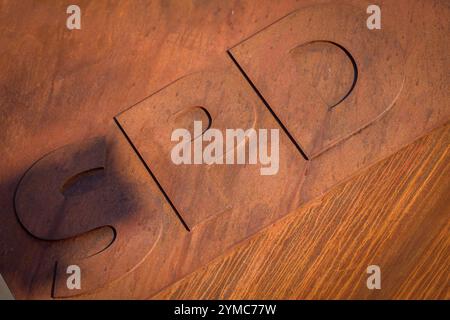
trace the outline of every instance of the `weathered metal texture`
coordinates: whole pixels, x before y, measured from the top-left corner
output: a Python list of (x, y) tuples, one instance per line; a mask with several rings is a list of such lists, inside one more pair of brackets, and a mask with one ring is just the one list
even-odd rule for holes
[[(450, 119), (448, 82), (449, 42), (444, 40), (447, 23), (439, 20), (440, 7), (428, 5), (410, 8), (404, 2), (402, 6), (408, 11), (401, 16), (406, 29), (392, 30), (393, 18), (383, 20), (385, 29), (373, 31), (368, 41), (364, 15), (358, 13), (361, 25), (355, 25), (353, 8), (337, 5), (306, 7), (281, 20), (229, 51), (295, 141), (312, 160), (306, 161), (284, 131), (280, 130), (280, 169), (276, 176), (260, 176), (260, 165), (173, 165), (169, 154), (175, 143), (170, 141), (171, 130), (180, 127), (191, 127), (193, 120), (202, 120), (215, 128), (277, 128), (281, 127), (245, 78), (223, 53), (225, 69), (188, 74), (115, 118), (120, 128), (114, 125), (104, 140), (96, 140), (62, 148), (38, 161), (25, 175), (18, 187), (15, 200), (17, 214), (24, 227), (38, 239), (66, 240), (45, 242), (43, 254), (32, 252), (32, 240), (22, 240), (29, 246), (26, 264), (32, 265), (34, 260), (45, 261), (23, 280), (28, 295), (32, 297), (49, 297), (47, 280), (55, 281), (54, 295), (64, 297), (84, 293), (86, 297), (146, 298), (215, 258), (236, 244), (366, 167), (383, 158)], [(67, 291), (65, 267), (70, 264), (81, 265), (85, 286), (81, 291)], [(47, 262), (58, 261), (55, 278)], [(9, 272), (14, 284), (21, 279)], [(275, 43), (277, 48), (266, 48), (266, 43)], [(180, 217), (169, 206), (170, 201)], [(406, 22), (413, 17), (416, 24)], [(339, 29), (335, 32), (325, 24)], [(372, 47), (372, 40), (380, 47)]]
[(310, 158), (314, 157), (369, 125), (388, 111), (394, 104), (402, 89), (404, 80), (404, 52), (394, 34), (387, 27), (380, 30), (369, 30), (364, 22), (368, 16), (360, 8), (339, 4), (311, 6), (295, 12), (230, 50), (235, 58), (287, 129)]
[[(297, 206), (307, 162), (295, 148), (238, 69), (229, 60), (229, 67), (215, 71), (207, 71), (186, 76), (117, 117), (119, 123), (162, 187), (189, 229), (228, 210), (238, 210), (245, 219), (239, 219), (249, 229), (259, 229), (264, 222), (287, 213)], [(241, 145), (228, 146), (224, 138), (222, 151), (218, 151), (219, 158), (223, 158), (224, 164), (175, 164), (171, 158), (171, 151), (176, 142), (171, 141), (172, 131), (178, 128), (192, 128), (194, 120), (203, 122), (203, 135), (195, 137), (191, 130), (191, 157), (194, 162), (194, 144), (204, 145), (196, 150), (204, 149), (210, 143), (205, 140), (211, 129), (218, 129), (225, 137), (226, 129), (255, 129), (258, 136), (258, 129), (268, 129), (267, 151), (269, 156), (272, 149), (270, 134), (272, 129), (278, 130), (280, 136), (279, 149), (279, 169), (272, 175), (262, 175), (261, 169), (268, 165), (256, 164), (249, 164), (249, 142), (247, 138)], [(244, 152), (246, 164), (236, 164), (238, 151)], [(225, 164), (225, 158), (231, 155), (234, 159), (234, 164)], [(215, 138), (208, 137), (209, 141)]]
[[(390, 36), (402, 42), (402, 49), (405, 53), (404, 58), (404, 81), (401, 91), (392, 106), (378, 117), (370, 124), (315, 158), (311, 162), (304, 182), (307, 187), (303, 189), (302, 198), (307, 201), (324, 193), (337, 184), (348, 179), (361, 170), (388, 156), (432, 130), (449, 122), (450, 118), (450, 86), (450, 54), (450, 43), (446, 34), (450, 29), (449, 21), (446, 17), (449, 13), (448, 9), (436, 3), (421, 2), (414, 6), (404, 5), (396, 20), (388, 24), (385, 19), (381, 30), (373, 31), (378, 33), (384, 29), (389, 30)], [(350, 52), (358, 44), (354, 44), (348, 48)], [(405, 22), (405, 17), (409, 17), (409, 23)], [(367, 52), (366, 56), (370, 56), (373, 52)], [(380, 87), (385, 79), (380, 79)], [(404, 23), (400, 23), (399, 19), (403, 19)], [(389, 47), (384, 50), (390, 51)]]
[[(38, 238), (44, 240), (63, 240), (78, 236), (102, 227), (110, 227), (114, 235), (110, 243), (103, 244), (96, 253), (82, 248), (78, 248), (78, 256), (59, 255), (56, 265), (53, 296), (62, 297), (80, 294), (102, 287), (106, 284), (121, 277), (138, 265), (152, 249), (160, 237), (164, 218), (163, 209), (163, 198), (123, 135), (114, 127), (107, 138), (97, 138), (60, 148), (37, 161), (25, 174), (18, 187), (15, 198), (15, 206), (18, 217), (25, 229)], [(67, 267), (71, 265), (78, 265), (82, 271), (83, 280), (81, 290), (69, 290), (66, 284), (67, 276)], [(57, 248), (52, 250), (61, 251), (65, 248)]]
[[(120, 278), (137, 266), (147, 254), (152, 262), (146, 269), (153, 274), (147, 289), (154, 292), (194, 270), (244, 239), (300, 206), (300, 193), (307, 162), (297, 150), (236, 67), (229, 61), (228, 68), (212, 72), (202, 72), (185, 77), (117, 117), (125, 136), (118, 127), (113, 127), (107, 139), (96, 139), (58, 149), (37, 162), (25, 175), (18, 187), (15, 200), (17, 213), (24, 227), (37, 238), (48, 240), (64, 240), (107, 225), (112, 227), (116, 235), (111, 244), (88, 256), (75, 258), (65, 256), (57, 259), (54, 292), (54, 297), (67, 297), (92, 291)], [(261, 165), (229, 165), (221, 164), (175, 165), (170, 157), (173, 144), (170, 140), (172, 129), (189, 127), (194, 119), (208, 121), (214, 128), (277, 129), (280, 133), (278, 174), (261, 176)], [(67, 266), (77, 264), (83, 271), (83, 290), (69, 290), (66, 286)], [(156, 189), (146, 166), (155, 173), (156, 179), (191, 231), (185, 229), (174, 213), (159, 203), (164, 194)], [(224, 149), (224, 153), (237, 152), (238, 145), (235, 149)], [(44, 220), (38, 212), (45, 212), (49, 211)], [(162, 228), (163, 217), (169, 222)], [(96, 172), (101, 177), (88, 177)], [(141, 164), (139, 156), (146, 162)], [(132, 145), (127, 145), (126, 137)], [(53, 250), (63, 250), (62, 246)]]
[[(383, 158), (431, 130), (450, 121), (450, 91), (448, 87), (450, 62), (447, 52), (450, 48), (449, 42), (444, 40), (445, 23), (438, 16), (429, 14), (430, 9), (406, 8), (404, 15), (410, 15), (418, 24), (410, 26), (408, 42), (405, 42), (405, 34), (385, 24), (380, 30), (370, 30), (365, 26), (362, 9), (340, 4), (327, 4), (304, 8), (291, 14), (231, 49), (231, 54), (300, 146), (311, 159), (302, 193), (302, 200), (307, 201), (323, 193), (338, 183), (347, 179), (360, 170)], [(427, 24), (423, 18), (422, 14), (430, 18)], [(350, 64), (354, 64), (352, 74)]]

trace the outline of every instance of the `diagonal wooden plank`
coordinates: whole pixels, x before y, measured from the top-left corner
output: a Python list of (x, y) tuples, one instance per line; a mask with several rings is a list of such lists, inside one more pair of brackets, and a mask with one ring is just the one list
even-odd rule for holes
[[(293, 299), (363, 299), (370, 298), (391, 299), (448, 299), (449, 202), (450, 126), (435, 131), (368, 169), (353, 179), (331, 190), (328, 194), (298, 210), (206, 266), (152, 297), (159, 299)], [(382, 272), (382, 289), (373, 291), (366, 288), (366, 267), (371, 264), (379, 264)]]

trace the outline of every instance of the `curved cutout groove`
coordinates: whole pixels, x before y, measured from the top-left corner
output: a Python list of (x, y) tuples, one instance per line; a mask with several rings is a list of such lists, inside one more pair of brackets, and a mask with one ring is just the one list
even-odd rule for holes
[(61, 186), (60, 191), (65, 196), (72, 191), (73, 192), (80, 192), (73, 189), (79, 187), (85, 191), (87, 189), (91, 190), (91, 189), (95, 188), (95, 180), (94, 182), (89, 179), (99, 175), (101, 173), (103, 173), (105, 168), (102, 165), (101, 167), (91, 168), (93, 169), (86, 170), (75, 175), (66, 180), (66, 182)]
[[(358, 80), (358, 69), (357, 64), (355, 60), (349, 51), (343, 46), (338, 43), (332, 41), (326, 40), (316, 40), (308, 42), (298, 45), (293, 48), (289, 50), (289, 54), (293, 54), (296, 50), (304, 48), (307, 46), (317, 44), (324, 44), (331, 45), (334, 47), (339, 49), (348, 60), (351, 64), (353, 75), (351, 83), (345, 93), (338, 99), (332, 99), (334, 100), (331, 104), (330, 101), (324, 101), (330, 99), (324, 99), (322, 95), (321, 96), (322, 100), (327, 104), (330, 110), (340, 104), (351, 94), (355, 87)], [(317, 50), (316, 47), (313, 52)]]

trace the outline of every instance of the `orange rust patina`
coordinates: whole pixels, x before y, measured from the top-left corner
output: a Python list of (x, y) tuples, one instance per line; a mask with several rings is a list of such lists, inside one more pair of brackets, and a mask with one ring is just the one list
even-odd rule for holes
[[(14, 202), (18, 220), (32, 237), (23, 242), (44, 241), (45, 262), (33, 270), (33, 277), (20, 279), (9, 270), (21, 264), (17, 261), (1, 270), (14, 284), (24, 280), (26, 289), (19, 289), (19, 296), (38, 298), (67, 297), (96, 292), (100, 296), (109, 296), (109, 290), (120, 289), (122, 297), (148, 297), (205, 264), (240, 242), (360, 171), (449, 120), (449, 42), (437, 40), (445, 37), (445, 28), (440, 27), (440, 19), (449, 20), (449, 8), (436, 0), (436, 6), (426, 5), (406, 10), (400, 18), (406, 23), (408, 15), (417, 17), (418, 13), (439, 12), (433, 19), (418, 18), (406, 27), (395, 29), (388, 20), (381, 30), (367, 30), (365, 23), (367, 16), (363, 6), (335, 3), (304, 6), (291, 13), (248, 37), (234, 37), (228, 52), (222, 48), (212, 64), (182, 74), (175, 72), (171, 83), (132, 107), (104, 118), (105, 128), (97, 138), (75, 141), (55, 150), (34, 163), (17, 183)], [(189, 129), (196, 119), (222, 130), (229, 128), (278, 129), (280, 133), (278, 174), (268, 176), (260, 175), (260, 165), (176, 165), (171, 160), (171, 131), (182, 126)], [(66, 288), (67, 265), (79, 265), (83, 271), (83, 285), (79, 291)], [(28, 264), (33, 264), (33, 244), (22, 249), (30, 252)], [(202, 42), (198, 45), (209, 48), (214, 45)], [(409, 8), (407, 2), (402, 2), (401, 7)]]

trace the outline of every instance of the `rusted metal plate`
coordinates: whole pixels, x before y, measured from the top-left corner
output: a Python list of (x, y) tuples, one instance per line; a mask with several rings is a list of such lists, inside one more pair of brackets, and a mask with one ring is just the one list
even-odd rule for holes
[[(226, 67), (187, 75), (117, 116), (116, 121), (120, 128), (113, 126), (106, 138), (64, 147), (38, 161), (25, 175), (18, 187), (15, 201), (17, 214), (25, 229), (48, 246), (44, 258), (31, 251), (27, 259), (38, 259), (44, 265), (57, 260), (56, 278), (46, 267), (37, 267), (23, 283), (31, 297), (49, 297), (48, 278), (55, 282), (53, 296), (64, 297), (85, 293), (90, 297), (148, 297), (210, 261), (243, 240), (344, 180), (450, 119), (448, 82), (449, 42), (442, 41), (448, 22), (439, 21), (439, 7), (422, 4), (401, 16), (410, 32), (394, 31), (389, 27), (366, 34), (364, 8), (333, 5), (306, 7), (279, 21), (232, 49), (231, 54), (253, 83), (254, 89), (230, 60), (224, 63)], [(171, 153), (176, 142), (170, 140), (173, 129), (186, 128), (191, 132), (194, 120), (202, 120), (205, 129), (191, 140), (194, 145), (212, 129), (280, 129), (279, 169), (276, 175), (261, 175), (261, 164), (207, 164), (177, 165), (172, 162)], [(79, 291), (69, 291), (65, 284), (67, 265), (78, 264), (82, 269), (85, 286)], [(268, 109), (272, 109), (295, 142), (302, 147), (311, 160), (307, 162)], [(268, 103), (267, 107), (254, 90), (259, 91)], [(226, 156), (237, 149), (226, 148), (222, 150)], [(418, 24), (406, 23), (410, 14)], [(361, 19), (356, 26), (355, 14)], [(372, 47), (371, 38), (379, 47)]]
[[(117, 119), (126, 134), (146, 163), (190, 230), (200, 223), (231, 209), (238, 210), (251, 221), (261, 221), (260, 216), (280, 216), (289, 212), (298, 201), (300, 188), (304, 176), (306, 161), (294, 146), (237, 68), (229, 61), (229, 67), (214, 71), (206, 71), (190, 75), (178, 80), (163, 90), (130, 109), (119, 115)], [(268, 135), (275, 129), (279, 135), (279, 162), (272, 175), (263, 175), (264, 168), (268, 169), (269, 164), (261, 164), (257, 158), (257, 164), (249, 164), (249, 140), (239, 146), (236, 139), (232, 147), (224, 142), (220, 150), (216, 151), (223, 160), (222, 164), (204, 164), (201, 159), (194, 165), (195, 144), (200, 144), (199, 150), (205, 151), (208, 145), (215, 138), (207, 137), (211, 130), (217, 130), (225, 136), (228, 129), (255, 130), (258, 134), (260, 129), (268, 130)], [(173, 131), (178, 128), (192, 128), (195, 119), (203, 122), (203, 134), (199, 136), (191, 130), (192, 141), (189, 148), (193, 164), (175, 164), (171, 158), (172, 150), (177, 143), (170, 140)], [(241, 146), (245, 151), (245, 164), (237, 164), (236, 156)], [(268, 155), (275, 150), (269, 135), (267, 148)], [(226, 158), (231, 155), (235, 159), (233, 164), (225, 164)]]
[(305, 182), (308, 187), (303, 190), (303, 196), (306, 201), (322, 194), (338, 183), (348, 179), (356, 173), (393, 153), (434, 129), (448, 123), (450, 119), (450, 110), (449, 106), (450, 96), (449, 84), (450, 80), (450, 57), (447, 53), (450, 49), (450, 42), (446, 41), (445, 30), (449, 30), (448, 10), (437, 4), (426, 2), (421, 2), (414, 6), (404, 5), (399, 18), (410, 17), (407, 23), (401, 24), (394, 18), (395, 14), (391, 13), (392, 20), (389, 24), (385, 23), (386, 28), (400, 39), (405, 52), (404, 72), (405, 76), (403, 87), (394, 105), (368, 126), (348, 138), (322, 154), (312, 161)]
[[(301, 199), (300, 191), (307, 163), (233, 63), (228, 60), (228, 67), (222, 70), (202, 72), (184, 77), (118, 116), (116, 121), (121, 127), (113, 127), (107, 137), (64, 147), (53, 152), (41, 159), (27, 172), (19, 185), (15, 198), (17, 213), (24, 227), (37, 238), (56, 241), (54, 250), (57, 261), (54, 289), (54, 297), (67, 297), (91, 292), (125, 276), (130, 271), (137, 268), (147, 255), (145, 292), (155, 292), (194, 270), (244, 239), (279, 219), (299, 206)], [(171, 133), (174, 128), (191, 126), (193, 120), (210, 121), (203, 135), (213, 128), (224, 131), (228, 128), (259, 129), (279, 129), (279, 160), (275, 175), (262, 175), (260, 170), (267, 165), (255, 164), (209, 164), (177, 165), (172, 162), (171, 151), (175, 142), (171, 141)], [(103, 226), (111, 226), (116, 235), (112, 243), (89, 255), (68, 256), (61, 253), (68, 245), (62, 242)], [(66, 287), (67, 269), (69, 265), (78, 265), (83, 272), (82, 290), (71, 290)], [(190, 231), (186, 230), (168, 205), (162, 205), (163, 192), (178, 212)], [(223, 150), (224, 156), (235, 153), (240, 145)], [(156, 178), (163, 191), (155, 187), (151, 174)], [(47, 209), (49, 214), (44, 217), (39, 214)], [(96, 248), (102, 243), (90, 243)], [(269, 155), (272, 141), (268, 140)]]
[(394, 104), (402, 89), (404, 80), (404, 52), (396, 38), (394, 33), (386, 28), (374, 31), (368, 29), (365, 23), (367, 16), (366, 12), (360, 8), (339, 4), (309, 6), (293, 13), (247, 40), (232, 49), (231, 53), (276, 114), (308, 156), (312, 158), (369, 125), (389, 110)]
[[(132, 149), (118, 129), (114, 126), (107, 138), (96, 138), (77, 144), (69, 145), (56, 150), (35, 163), (23, 177), (18, 187), (15, 198), (15, 206), (18, 217), (25, 229), (38, 238), (44, 240), (65, 240), (79, 236), (102, 227), (110, 227), (114, 235), (110, 243), (91, 254), (82, 247), (78, 248), (78, 255), (61, 255), (57, 257), (54, 284), (53, 296), (60, 297), (77, 295), (102, 287), (124, 275), (138, 265), (152, 249), (160, 237), (165, 216), (162, 212), (163, 198)], [(80, 289), (74, 290), (66, 286), (67, 268), (71, 265), (77, 265), (82, 270), (82, 284)], [(55, 249), (61, 251), (70, 247), (67, 243)]]

